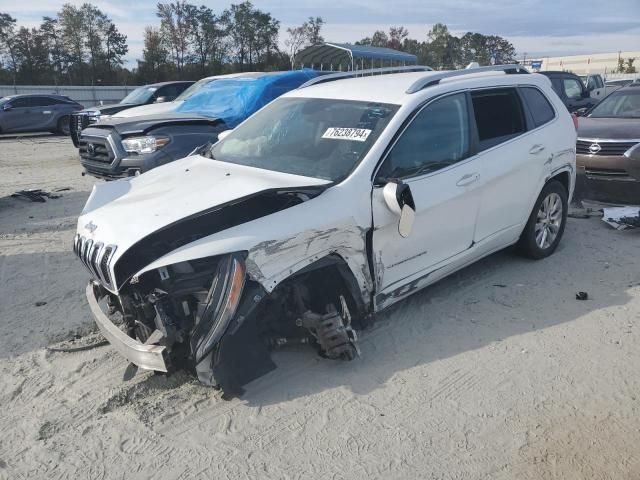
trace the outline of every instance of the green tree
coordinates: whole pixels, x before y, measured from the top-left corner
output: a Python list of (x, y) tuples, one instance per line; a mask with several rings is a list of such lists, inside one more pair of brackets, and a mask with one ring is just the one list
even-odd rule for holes
[(325, 39), (320, 34), (324, 21), (321, 17), (310, 17), (303, 24), (297, 27), (287, 29), (288, 37), (284, 42), (284, 43), (287, 48), (292, 69), (295, 64), (295, 58), (298, 52), (306, 47), (322, 43)]
[(15, 46), (16, 36), (15, 28), (16, 24), (16, 19), (5, 13), (0, 13), (0, 60), (9, 67), (13, 74), (13, 81), (16, 82), (18, 70), (18, 64), (16, 56), (16, 50)]
[(251, 69), (260, 64), (267, 66), (271, 61), (275, 62), (280, 56), (277, 43), (280, 22), (272, 17), (271, 14), (256, 9), (251, 2), (246, 1), (239, 4), (232, 4), (230, 8), (222, 13), (221, 19), (228, 33), (231, 46), (231, 54), (239, 70), (243, 71), (247, 65)]
[(119, 32), (115, 24), (108, 20), (104, 26), (103, 34), (104, 36), (104, 57), (110, 78), (114, 70), (121, 68), (124, 63), (123, 57), (128, 53), (127, 36)]
[(66, 55), (63, 43), (61, 30), (58, 19), (44, 16), (40, 29), (40, 34), (42, 38), (43, 44), (48, 53), (48, 68), (52, 82), (57, 85), (61, 81), (61, 77), (65, 66), (65, 59)]
[(192, 36), (193, 25), (195, 21), (194, 14), (194, 7), (182, 0), (171, 3), (158, 3), (157, 8), (157, 15), (160, 20), (160, 30), (165, 46), (170, 53), (174, 65), (178, 72), (182, 73), (186, 63), (190, 62), (190, 39)]
[(165, 47), (160, 31), (153, 27), (145, 27), (144, 39), (143, 60), (138, 62), (139, 66), (139, 75), (143, 83), (149, 83), (161, 81), (166, 79), (166, 70), (168, 58), (168, 53)]
[(200, 75), (207, 75), (207, 70), (211, 63), (215, 61), (220, 61), (224, 51), (223, 40), (226, 34), (223, 27), (219, 23), (219, 19), (209, 7), (201, 6), (197, 9), (193, 8), (190, 14), (194, 20), (190, 34), (190, 38), (194, 52), (194, 56), (200, 68)]

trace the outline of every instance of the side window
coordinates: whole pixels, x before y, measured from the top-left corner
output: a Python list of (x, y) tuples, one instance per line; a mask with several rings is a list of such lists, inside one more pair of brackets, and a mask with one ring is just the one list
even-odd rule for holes
[(415, 116), (391, 150), (384, 162), (378, 175), (387, 178), (402, 177), (432, 172), (456, 163), (468, 156), (470, 142), (469, 123), (465, 93), (461, 93), (448, 96), (435, 101), (427, 106)]
[(564, 78), (563, 83), (564, 91), (566, 96), (571, 99), (581, 99), (582, 89), (580, 83), (576, 80), (572, 78)]
[(52, 98), (46, 97), (32, 97), (30, 100), (29, 105), (32, 107), (36, 107), (49, 106), (55, 104), (55, 103)]
[(175, 99), (179, 93), (178, 88), (174, 85), (169, 85), (162, 88), (155, 93), (155, 98), (165, 97), (165, 101), (171, 101)]
[(521, 103), (515, 88), (504, 88), (502, 89), (492, 89), (477, 91), (471, 94), (479, 140), (479, 152), (509, 140), (525, 132), (526, 128)]
[(599, 89), (604, 87), (604, 84), (601, 76), (597, 75), (599, 76), (594, 77), (596, 86), (595, 88)]
[(24, 98), (19, 98), (11, 101), (10, 104), (12, 108), (26, 108), (30, 106), (29, 102), (29, 98), (28, 98), (22, 97)]
[(526, 104), (533, 118), (535, 127), (538, 127), (552, 120), (555, 116), (553, 108), (547, 99), (541, 91), (532, 87), (524, 87), (520, 89)]

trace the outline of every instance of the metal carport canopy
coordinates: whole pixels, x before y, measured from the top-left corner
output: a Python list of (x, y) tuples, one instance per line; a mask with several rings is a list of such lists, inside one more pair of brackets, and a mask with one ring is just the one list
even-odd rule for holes
[(357, 64), (357, 60), (378, 61), (387, 61), (405, 65), (417, 64), (417, 58), (415, 55), (402, 52), (393, 49), (381, 47), (376, 47), (365, 45), (357, 45), (341, 43), (326, 43), (311, 46), (298, 53), (294, 63), (306, 66), (333, 65), (340, 65), (347, 63), (353, 69)]

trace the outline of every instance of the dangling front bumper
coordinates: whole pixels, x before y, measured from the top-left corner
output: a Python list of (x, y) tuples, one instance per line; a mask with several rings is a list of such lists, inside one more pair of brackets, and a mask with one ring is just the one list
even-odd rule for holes
[(102, 334), (113, 347), (124, 357), (132, 363), (143, 369), (165, 372), (168, 371), (166, 355), (166, 347), (158, 345), (148, 345), (140, 342), (128, 335), (112, 322), (102, 310), (99, 304), (102, 288), (100, 285), (92, 281), (88, 285), (86, 289), (86, 296), (96, 323)]

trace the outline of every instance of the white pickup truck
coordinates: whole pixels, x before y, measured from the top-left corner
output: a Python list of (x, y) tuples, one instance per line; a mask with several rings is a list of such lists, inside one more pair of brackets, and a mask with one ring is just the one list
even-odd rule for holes
[(590, 93), (590, 96), (598, 101), (602, 100), (606, 95), (616, 89), (608, 87), (605, 83), (605, 79), (599, 74), (592, 74), (588, 75), (580, 75), (580, 77), (587, 89)]

